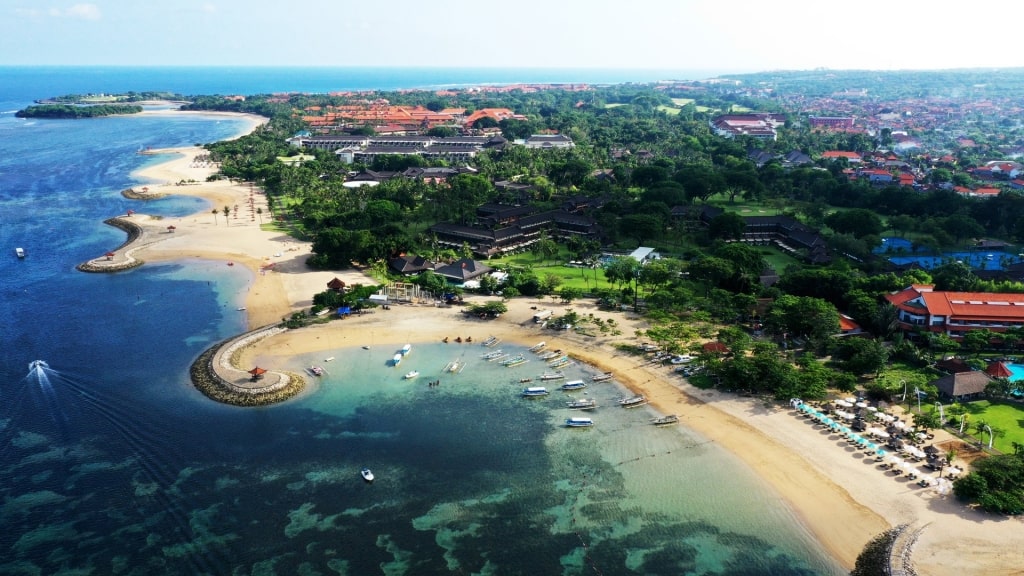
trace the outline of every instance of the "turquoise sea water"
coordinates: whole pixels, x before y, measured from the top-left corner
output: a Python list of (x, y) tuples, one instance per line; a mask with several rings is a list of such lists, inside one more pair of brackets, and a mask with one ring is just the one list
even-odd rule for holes
[[(628, 410), (611, 405), (624, 391), (612, 383), (594, 384), (584, 392), (600, 401), (594, 429), (564, 429), (566, 393), (529, 401), (519, 398), (520, 378), (544, 371), (539, 359), (513, 369), (481, 361), (481, 345), (418, 344), (397, 369), (386, 365), (398, 346), (331, 351), (335, 361), (297, 353), (294, 370), (319, 362), (329, 370), (310, 392), (286, 405), (245, 410), (211, 403), (189, 385), (187, 366), (205, 347), (245, 328), (236, 307), (251, 279), (245, 270), (199, 260), (153, 265), (116, 275), (86, 275), (73, 266), (122, 242), (125, 236), (101, 221), (136, 205), (118, 194), (133, 183), (129, 173), (151, 159), (134, 153), (142, 146), (170, 147), (222, 139), (238, 131), (239, 124), (219, 118), (111, 118), (81, 121), (23, 121), (12, 116), (33, 99), (69, 92), (164, 88), (194, 93), (217, 93), (215, 73), (153, 71), (151, 87), (140, 69), (125, 87), (125, 70), (76, 69), (62, 72), (0, 69), (0, 87), (0, 520), (0, 574), (687, 574), (838, 574), (842, 572), (773, 493), (730, 455), (682, 427), (654, 428), (647, 407)], [(145, 204), (144, 211), (173, 216), (207, 209), (202, 200), (169, 198)], [(225, 92), (296, 90), (267, 74)], [(459, 376), (439, 375), (444, 365), (461, 356), (468, 367)], [(421, 82), (397, 76), (405, 85), (444, 84), (452, 79), (438, 74)], [(371, 466), (379, 479), (369, 486), (357, 476), (360, 467)], [(25, 247), (28, 259), (14, 259), (13, 246)], [(422, 372), (414, 382), (400, 377), (412, 368)], [(568, 376), (585, 376), (586, 367), (572, 366)], [(310, 76), (296, 83), (334, 81)]]

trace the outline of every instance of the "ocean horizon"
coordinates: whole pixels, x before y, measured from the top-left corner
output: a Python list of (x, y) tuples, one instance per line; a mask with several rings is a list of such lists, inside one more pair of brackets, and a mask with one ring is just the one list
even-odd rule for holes
[[(17, 119), (12, 113), (38, 99), (72, 93), (162, 90), (193, 94), (416, 88), (498, 83), (612, 80), (613, 73), (572, 76), (424, 70), (381, 76), (379, 71), (276, 69), (253, 75), (252, 69), (200, 68), (0, 67), (0, 354), (0, 573), (235, 574), (736, 574), (809, 575), (845, 573), (783, 501), (735, 457), (682, 426), (666, 429), (650, 426), (647, 409), (599, 411), (594, 430), (565, 430), (562, 399), (523, 401), (509, 369), (480, 360), (481, 346), (461, 348), (468, 370), (436, 389), (404, 381), (386, 362), (394, 350), (336, 349), (327, 375), (307, 394), (278, 406), (246, 409), (216, 404), (191, 387), (189, 364), (206, 348), (247, 328), (238, 310), (253, 278), (244, 267), (197, 259), (155, 264), (116, 274), (84, 274), (74, 266), (122, 243), (126, 235), (102, 222), (129, 209), (172, 218), (210, 210), (204, 200), (174, 196), (143, 203), (122, 198), (120, 191), (137, 183), (131, 173), (159, 158), (137, 154), (138, 149), (175, 147), (222, 140), (238, 133), (243, 123), (222, 116), (174, 115), (67, 120)], [(407, 363), (426, 375), (439, 374), (454, 352), (440, 344), (416, 343)], [(626, 390), (612, 383), (587, 393), (608, 404)], [(359, 480), (358, 469), (369, 464), (379, 477), (371, 487)], [(300, 352), (290, 361), (295, 372), (317, 360)], [(585, 378), (593, 370), (576, 364), (566, 376)], [(26, 248), (25, 260), (14, 258), (14, 247)]]

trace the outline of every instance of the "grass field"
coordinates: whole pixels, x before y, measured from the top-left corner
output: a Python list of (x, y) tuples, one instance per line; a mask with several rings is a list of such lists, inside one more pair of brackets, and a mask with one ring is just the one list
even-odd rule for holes
[(659, 105), (657, 108), (658, 111), (664, 112), (669, 115), (677, 115), (681, 112), (680, 108), (666, 106), (664, 105)]
[(1009, 402), (999, 401), (980, 400), (964, 404), (968, 412), (968, 424), (969, 432), (987, 444), (988, 440), (988, 433), (978, 435), (972, 424), (983, 420), (993, 428), (1004, 431), (1005, 435), (1001, 437), (995, 437), (993, 446), (1002, 453), (1013, 453), (1013, 443), (1024, 444), (1024, 406)]
[(678, 107), (683, 107), (690, 104), (692, 104), (696, 101), (694, 99), (684, 98), (672, 98), (671, 101)]

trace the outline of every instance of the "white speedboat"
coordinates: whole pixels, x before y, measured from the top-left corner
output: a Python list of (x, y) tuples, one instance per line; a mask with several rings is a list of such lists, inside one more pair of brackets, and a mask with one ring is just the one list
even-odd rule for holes
[(419, 376), (421, 372), (414, 370), (409, 372), (404, 375), (404, 379), (413, 379)]
[(367, 482), (373, 482), (375, 478), (372, 472), (369, 468), (363, 468), (360, 472), (363, 479)]
[(308, 370), (312, 375), (317, 376), (321, 376), (324, 374), (324, 370), (322, 367), (314, 365), (315, 366), (311, 366)]
[(16, 247), (15, 249), (15, 253), (18, 258), (23, 258), (25, 257), (25, 253), (24, 249), (20, 247)]
[(572, 418), (568, 418), (565, 423), (567, 427), (590, 427), (594, 425), (594, 421), (590, 418), (586, 417), (574, 417)]
[(398, 366), (401, 362), (403, 357), (402, 354), (398, 353), (393, 356), (392, 361), (392, 365), (394, 366)]
[(648, 399), (643, 395), (638, 395), (620, 400), (617, 402), (622, 406), (627, 408), (640, 406), (646, 404)]
[(411, 348), (412, 348), (411, 344), (407, 344), (405, 345), (404, 345), (400, 352), (403, 356), (408, 354), (411, 352)]

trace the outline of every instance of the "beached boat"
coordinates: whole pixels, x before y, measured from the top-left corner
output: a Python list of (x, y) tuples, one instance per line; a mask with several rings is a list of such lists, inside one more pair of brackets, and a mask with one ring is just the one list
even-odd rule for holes
[(590, 418), (584, 417), (574, 417), (572, 418), (568, 418), (564, 424), (568, 427), (590, 427), (594, 425), (594, 421)]
[(24, 249), (20, 247), (16, 247), (15, 249), (15, 253), (18, 259), (19, 258), (25, 258), (25, 253)]
[(618, 400), (618, 404), (622, 406), (627, 408), (640, 406), (647, 403), (647, 398), (643, 395), (637, 395), (631, 397)]
[(536, 397), (547, 396), (550, 392), (544, 387), (527, 387), (520, 393), (524, 397)]
[(367, 468), (363, 468), (360, 472), (361, 477), (368, 483), (373, 482), (375, 478), (371, 470)]
[(330, 357), (326, 357), (324, 361), (326, 362), (330, 362), (334, 360), (336, 358), (332, 356)]
[(408, 344), (404, 345), (400, 351), (400, 352), (403, 356), (408, 354), (411, 352), (411, 348), (412, 348), (411, 344)]
[(587, 385), (583, 380), (571, 380), (562, 385), (561, 388), (564, 391), (573, 391), (585, 389)]
[(539, 358), (543, 360), (547, 360), (558, 357), (559, 356), (559, 352), (553, 351), (549, 351), (540, 355)]
[(569, 359), (567, 355), (560, 355), (558, 356), (548, 360), (549, 365), (550, 364), (554, 364), (559, 362), (566, 361)]
[(397, 353), (393, 356), (392, 360), (392, 364), (393, 366), (397, 366), (401, 363), (403, 356), (401, 353)]
[(419, 376), (421, 372), (414, 370), (405, 374), (403, 378), (406, 379), (413, 379)]
[(562, 379), (566, 376), (561, 372), (545, 372), (540, 376), (540, 380), (544, 381), (547, 380), (555, 380)]
[(536, 353), (546, 347), (546, 342), (543, 341), (529, 348), (528, 351)]
[(493, 351), (481, 355), (481, 358), (489, 361), (497, 359), (502, 356), (505, 355), (501, 349)]
[(591, 410), (597, 408), (597, 404), (596, 400), (592, 399), (579, 399), (566, 402), (566, 407), (570, 409), (581, 410)]
[(607, 372), (602, 374), (591, 377), (593, 382), (600, 382), (610, 380), (613, 376), (613, 372)]
[(566, 358), (551, 362), (548, 365), (552, 368), (560, 368), (568, 365), (572, 362), (569, 358)]
[(492, 347), (498, 344), (500, 341), (496, 336), (492, 336), (483, 341), (482, 345), (486, 347)]
[(309, 373), (315, 376), (322, 376), (324, 373), (324, 369), (319, 366), (314, 365), (307, 369)]
[(679, 422), (678, 416), (673, 414), (674, 415), (668, 415), (652, 419), (651, 423), (657, 426), (659, 426), (675, 424)]

